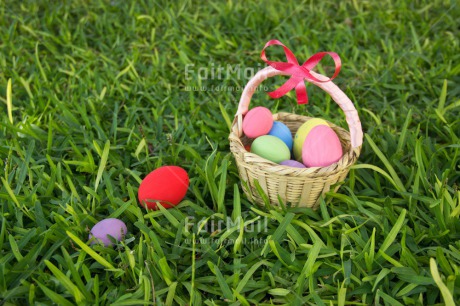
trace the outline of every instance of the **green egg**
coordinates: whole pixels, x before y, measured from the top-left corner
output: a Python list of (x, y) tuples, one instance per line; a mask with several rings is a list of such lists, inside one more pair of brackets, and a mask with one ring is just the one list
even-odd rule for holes
[(280, 139), (274, 136), (269, 135), (265, 135), (259, 137), (255, 139), (251, 146), (251, 152), (260, 156), (261, 157), (271, 161), (275, 163), (279, 163), (285, 160), (290, 159), (290, 151), (286, 144)]

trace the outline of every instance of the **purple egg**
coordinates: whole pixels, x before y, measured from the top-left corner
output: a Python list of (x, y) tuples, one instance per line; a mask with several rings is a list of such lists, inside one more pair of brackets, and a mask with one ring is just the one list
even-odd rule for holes
[(91, 244), (102, 243), (106, 246), (112, 245), (112, 241), (109, 239), (109, 235), (113, 237), (115, 240), (119, 241), (125, 236), (127, 232), (127, 228), (124, 222), (118, 219), (112, 218), (108, 218), (110, 219), (105, 219), (99, 222), (92, 228), (90, 232), (89, 239), (94, 238), (91, 242)]
[(305, 165), (297, 161), (293, 160), (285, 160), (280, 163), (280, 165), (283, 165), (291, 167), (302, 168), (306, 168)]

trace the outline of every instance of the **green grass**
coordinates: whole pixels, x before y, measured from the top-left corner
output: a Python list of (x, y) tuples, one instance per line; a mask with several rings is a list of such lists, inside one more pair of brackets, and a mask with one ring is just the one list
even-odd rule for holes
[[(454, 1), (321, 1), (249, 3), (230, 1), (213, 3), (142, 1), (0, 1), (0, 305), (152, 305), (281, 305), (453, 305), (460, 301), (460, 140), (460, 55), (459, 40), (460, 6)], [(197, 69), (233, 66), (262, 68), (259, 56), (264, 43), (276, 37), (292, 49), (301, 62), (317, 51), (336, 51), (342, 58), (343, 68), (336, 82), (356, 104), (366, 134), (362, 154), (338, 193), (329, 193), (318, 210), (300, 209), (258, 209), (242, 193), (235, 163), (228, 146), (229, 123), (236, 111), (240, 91), (187, 90), (187, 86), (243, 86), (247, 80), (233, 73), (227, 78), (204, 79)], [(184, 167), (192, 180), (185, 200), (175, 209), (145, 212), (136, 201), (138, 184), (149, 171), (167, 163)], [(273, 101), (260, 91), (252, 103), (283, 111), (322, 117), (346, 128), (345, 116), (322, 91), (307, 84), (310, 105), (296, 106), (294, 95)], [(88, 231), (97, 221), (109, 217), (121, 218), (130, 230), (126, 240), (113, 248), (87, 245)], [(282, 78), (267, 82), (268, 89), (282, 84)], [(188, 80), (185, 71), (188, 64), (196, 65)], [(219, 221), (224, 224), (219, 232), (213, 228)], [(191, 225), (191, 218), (208, 222)], [(267, 231), (256, 227), (266, 221)], [(271, 57), (282, 54), (273, 47)]]

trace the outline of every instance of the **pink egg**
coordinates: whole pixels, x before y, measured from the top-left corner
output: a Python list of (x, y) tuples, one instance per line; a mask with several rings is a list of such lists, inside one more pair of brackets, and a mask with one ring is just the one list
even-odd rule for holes
[(326, 167), (340, 160), (343, 154), (340, 141), (333, 129), (325, 125), (318, 125), (312, 129), (306, 138), (302, 148), (302, 159), (304, 164), (308, 167)]
[(273, 125), (273, 118), (270, 110), (264, 107), (255, 107), (248, 112), (245, 116), (243, 120), (243, 131), (246, 136), (250, 138), (256, 138), (260, 136), (268, 134), (271, 129)]

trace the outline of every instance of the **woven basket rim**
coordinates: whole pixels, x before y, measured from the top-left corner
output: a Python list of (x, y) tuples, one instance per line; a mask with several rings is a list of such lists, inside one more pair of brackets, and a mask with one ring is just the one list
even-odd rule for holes
[[(342, 158), (338, 161), (326, 167), (318, 167), (298, 168), (281, 165), (268, 160), (246, 150), (240, 137), (233, 132), (233, 128), (237, 121), (236, 117), (232, 125), (232, 130), (229, 136), (230, 141), (234, 140), (237, 144), (234, 146), (230, 146), (231, 152), (243, 158), (236, 158), (237, 162), (241, 162), (251, 168), (258, 168), (262, 171), (279, 175), (294, 176), (299, 178), (304, 177), (321, 177), (334, 174), (340, 172), (354, 164), (359, 157), (361, 146), (356, 148), (352, 148), (349, 137), (350, 137), (350, 133), (343, 128), (323, 118), (334, 131), (338, 130), (343, 134), (348, 135), (348, 139), (344, 139), (338, 135), (341, 140), (347, 142), (349, 149), (343, 153)], [(301, 120), (295, 120), (298, 121), (305, 122), (314, 118), (312, 117), (285, 112), (281, 112), (273, 114), (274, 120), (281, 121), (288, 116), (295, 117)], [(248, 157), (261, 161), (257, 162), (247, 161)]]

